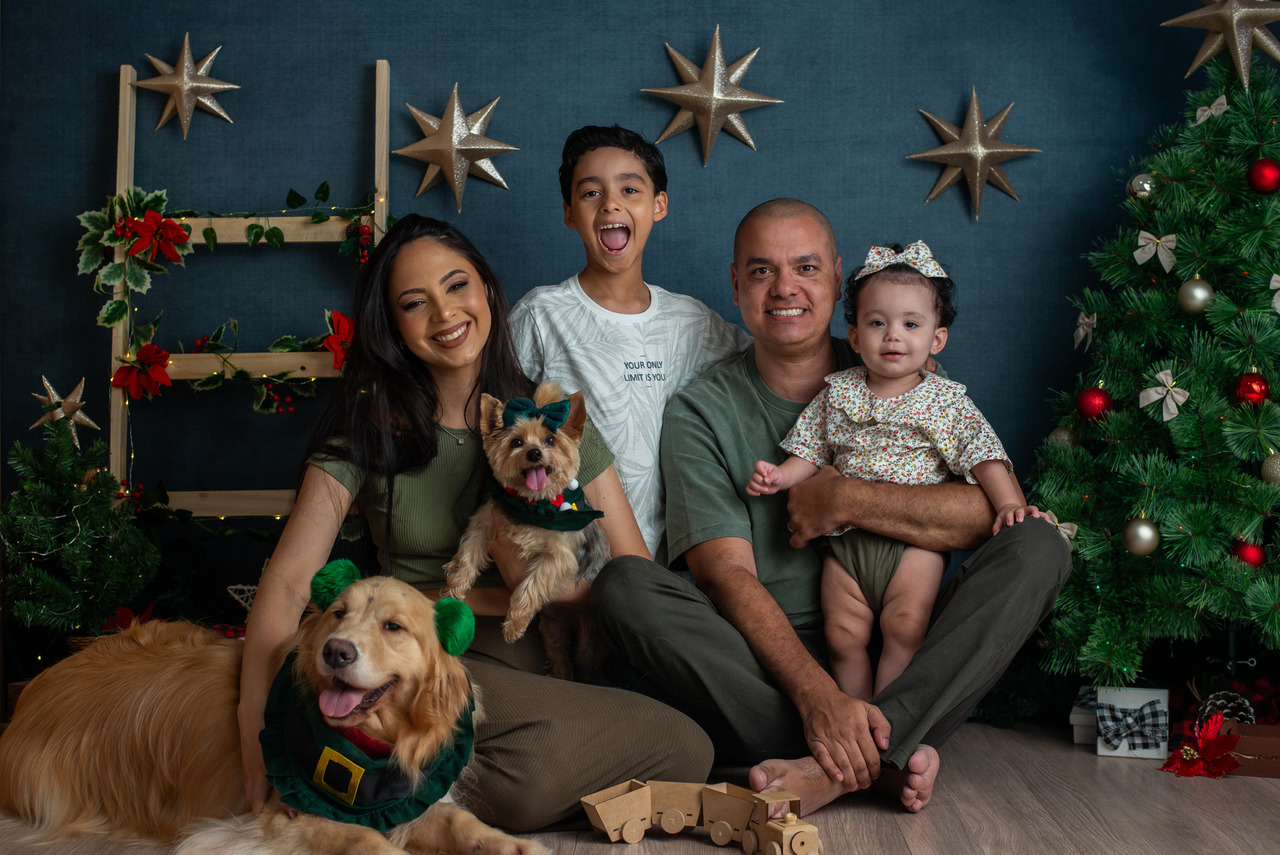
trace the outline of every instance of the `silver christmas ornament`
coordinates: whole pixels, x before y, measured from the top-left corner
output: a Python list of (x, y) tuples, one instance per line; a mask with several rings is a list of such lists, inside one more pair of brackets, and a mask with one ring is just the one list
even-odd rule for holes
[(1127, 186), (1129, 195), (1138, 199), (1146, 199), (1156, 190), (1156, 180), (1150, 173), (1142, 172), (1133, 176), (1129, 181)]
[(1197, 274), (1183, 282), (1178, 292), (1177, 297), (1180, 308), (1186, 313), (1193, 315), (1203, 314), (1212, 302), (1214, 294), (1213, 288)]
[(1160, 536), (1158, 528), (1149, 520), (1141, 516), (1130, 521), (1126, 526), (1122, 534), (1122, 543), (1131, 554), (1138, 556), (1148, 556), (1159, 546)]

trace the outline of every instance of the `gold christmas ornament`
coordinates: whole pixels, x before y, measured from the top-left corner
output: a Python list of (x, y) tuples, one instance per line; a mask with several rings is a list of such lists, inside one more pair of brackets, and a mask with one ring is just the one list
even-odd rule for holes
[(1151, 521), (1140, 515), (1127, 524), (1122, 534), (1122, 542), (1125, 548), (1132, 554), (1138, 556), (1148, 556), (1159, 546), (1160, 536), (1157, 528)]
[(81, 425), (94, 429), (101, 429), (81, 410), (84, 406), (82, 399), (84, 380), (83, 378), (67, 398), (60, 397), (46, 377), (42, 375), (42, 382), (48, 395), (31, 394), (46, 407), (58, 403), (58, 408), (49, 410), (29, 428), (34, 429), (44, 424), (66, 418), (70, 420), (70, 432), (76, 449), (80, 448), (77, 430), (77, 426)]
[(1157, 185), (1156, 179), (1150, 174), (1145, 172), (1141, 172), (1133, 176), (1129, 181), (1127, 187), (1130, 196), (1139, 199), (1145, 199), (1155, 192)]
[(1205, 312), (1213, 300), (1214, 292), (1211, 286), (1197, 273), (1190, 279), (1183, 282), (1178, 292), (1177, 297), (1180, 308), (1187, 314), (1197, 315)]
[(217, 93), (241, 87), (211, 78), (208, 73), (221, 47), (216, 48), (197, 64), (193, 60), (189, 43), (189, 34), (185, 34), (181, 56), (174, 67), (149, 55), (147, 57), (161, 76), (135, 82), (135, 86), (161, 92), (169, 95), (156, 130), (177, 114), (186, 139), (191, 119), (197, 106), (224, 119), (231, 124), (231, 119), (214, 97)]
[(944, 143), (940, 146), (908, 157), (914, 159), (941, 163), (946, 166), (926, 201), (925, 205), (958, 182), (963, 174), (968, 182), (975, 218), (978, 219), (984, 186), (989, 182), (1016, 200), (1017, 195), (1000, 165), (1004, 161), (1042, 151), (1035, 148), (1003, 142), (1000, 136), (1013, 104), (1007, 106), (988, 122), (984, 122), (975, 87), (972, 91), (969, 107), (962, 127), (957, 127), (925, 111), (920, 111)]
[(1051, 444), (1066, 447), (1075, 447), (1078, 442), (1073, 432), (1068, 427), (1060, 427), (1053, 430), (1049, 435), (1048, 439)]
[(784, 102), (743, 89), (739, 85), (758, 52), (759, 47), (726, 68), (718, 24), (705, 61), (701, 69), (667, 44), (667, 50), (684, 85), (674, 87), (647, 89), (641, 91), (675, 103), (681, 108), (656, 142), (662, 142), (697, 125), (705, 166), (722, 128), (755, 150), (755, 145), (741, 116), (741, 111)]
[(476, 113), (465, 115), (458, 97), (458, 87), (456, 82), (442, 118), (436, 118), (406, 103), (424, 136), (423, 140), (393, 152), (429, 164), (416, 196), (443, 180), (447, 180), (459, 211), (468, 173), (508, 190), (507, 184), (493, 165), (490, 158), (519, 148), (484, 136), (498, 98)]
[(1280, 454), (1272, 452), (1264, 460), (1261, 467), (1260, 476), (1265, 482), (1275, 485), (1280, 485)]
[(1266, 29), (1266, 25), (1280, 20), (1280, 3), (1255, 0), (1200, 0), (1203, 7), (1162, 23), (1162, 26), (1169, 26), (1204, 29), (1209, 31), (1186, 74), (1187, 78), (1206, 62), (1225, 48), (1229, 51), (1243, 85), (1248, 90), (1252, 50), (1257, 49), (1276, 61), (1280, 61), (1280, 42)]

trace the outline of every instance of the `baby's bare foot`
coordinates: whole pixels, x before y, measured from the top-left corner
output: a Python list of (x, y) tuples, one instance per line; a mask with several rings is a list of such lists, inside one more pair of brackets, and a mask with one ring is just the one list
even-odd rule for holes
[(919, 812), (928, 804), (940, 770), (940, 757), (933, 747), (925, 745), (920, 745), (909, 759), (905, 770), (893, 770), (882, 768), (881, 775), (874, 785), (877, 789), (898, 797), (904, 806), (911, 812)]

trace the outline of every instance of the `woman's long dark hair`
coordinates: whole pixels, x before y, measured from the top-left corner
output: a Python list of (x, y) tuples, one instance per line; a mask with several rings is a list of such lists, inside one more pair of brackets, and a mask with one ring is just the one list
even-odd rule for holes
[(532, 384), (520, 368), (508, 326), (509, 304), (498, 278), (479, 251), (461, 232), (448, 223), (414, 214), (401, 219), (388, 231), (359, 273), (353, 309), (353, 338), (336, 388), (307, 445), (304, 463), (316, 455), (350, 460), (361, 468), (385, 476), (388, 486), (388, 516), (384, 552), (389, 556), (394, 475), (425, 465), (436, 457), (439, 392), (428, 367), (404, 345), (392, 313), (388, 292), (393, 267), (401, 249), (419, 240), (433, 240), (462, 256), (474, 267), (484, 284), (491, 321), (489, 337), (482, 350), (478, 380), (468, 396), (465, 409), (470, 414), (482, 391), (504, 400), (531, 393)]

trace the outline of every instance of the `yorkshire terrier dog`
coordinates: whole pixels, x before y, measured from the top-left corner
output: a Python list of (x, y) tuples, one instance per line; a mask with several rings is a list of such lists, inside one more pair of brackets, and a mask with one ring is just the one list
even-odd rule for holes
[[(483, 447), (494, 475), (490, 498), (474, 513), (455, 556), (444, 568), (448, 584), (447, 595), (462, 599), (491, 560), (489, 550), (499, 516), (505, 533), (526, 565), (525, 575), (512, 594), (502, 633), (509, 644), (523, 635), (535, 615), (577, 581), (591, 581), (611, 557), (607, 537), (595, 521), (604, 514), (590, 507), (576, 478), (579, 466), (579, 447), (587, 418), (581, 391), (566, 398), (560, 386), (548, 381), (539, 385), (532, 398), (516, 398), (505, 404), (487, 393), (482, 396), (480, 425)], [(544, 613), (539, 625), (553, 676), (573, 680), (575, 658), (570, 652), (572, 628)], [(585, 622), (578, 628), (577, 661), (580, 679), (589, 668), (591, 647)]]

